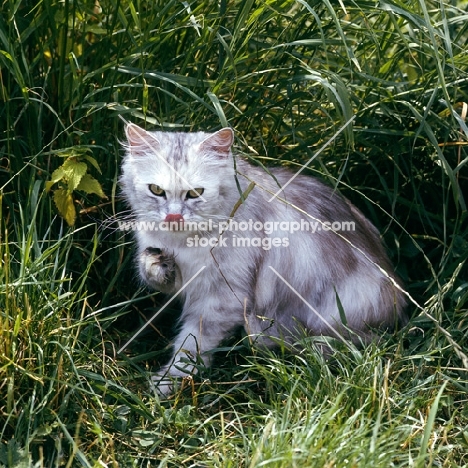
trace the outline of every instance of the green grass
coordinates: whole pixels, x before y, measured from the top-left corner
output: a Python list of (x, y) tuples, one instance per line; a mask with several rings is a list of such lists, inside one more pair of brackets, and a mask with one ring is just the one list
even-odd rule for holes
[[(341, 2), (289, 0), (197, 2), (109, 0), (100, 2), (74, 0), (37, 2), (5, 0), (0, 17), (0, 466), (305, 467), (468, 466), (468, 361), (467, 188), (468, 18), (466, 2), (431, 1)], [(205, 371), (168, 401), (161, 401), (149, 392), (146, 375), (163, 360), (171, 336), (167, 317), (134, 341), (125, 355), (116, 353), (161, 303), (161, 296), (140, 289), (134, 278), (131, 237), (116, 231), (112, 222), (124, 208), (117, 188), (123, 131), (119, 115), (149, 128), (212, 129), (228, 124), (236, 129), (238, 151), (264, 165), (285, 165), (298, 170), (354, 115), (354, 121), (310, 164), (308, 173), (322, 177), (357, 204), (378, 227), (412, 298), (410, 324), (400, 333), (362, 350), (338, 346), (334, 358), (324, 362), (311, 339), (304, 339), (304, 352), (296, 357), (280, 352), (261, 355), (242, 342), (223, 346), (216, 367)], [(71, 187), (62, 179), (47, 193), (46, 183), (68, 155), (92, 155), (100, 169), (89, 163), (87, 171), (101, 183), (107, 199), (76, 189), (72, 195), (78, 218), (72, 228), (57, 214), (53, 191)]]

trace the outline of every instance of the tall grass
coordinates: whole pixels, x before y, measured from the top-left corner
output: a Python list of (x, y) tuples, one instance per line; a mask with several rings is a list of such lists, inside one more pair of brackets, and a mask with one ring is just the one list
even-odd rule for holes
[[(5, 0), (0, 13), (0, 255), (0, 466), (252, 466), (466, 466), (468, 420), (465, 408), (467, 385), (467, 283), (466, 167), (468, 80), (466, 3), (437, 1), (367, 1), (317, 2), (298, 0), (194, 2), (129, 0), (38, 2)], [(412, 297), (410, 325), (402, 333), (363, 350), (339, 349), (333, 360), (324, 361), (315, 350), (314, 340), (304, 339), (305, 352), (295, 357), (279, 352), (260, 356), (242, 342), (221, 348), (217, 367), (207, 371), (168, 401), (161, 401), (147, 390), (147, 372), (159, 364), (170, 337), (166, 319), (135, 341), (127, 355), (116, 352), (160, 302), (159, 295), (140, 290), (133, 273), (131, 239), (107, 225), (124, 208), (117, 190), (122, 130), (118, 115), (150, 128), (193, 130), (215, 129), (228, 124), (236, 129), (238, 152), (263, 165), (286, 165), (295, 170), (311, 158), (353, 115), (355, 121), (309, 165), (309, 173), (321, 176), (355, 202), (381, 230), (393, 260)], [(72, 194), (78, 217), (72, 228), (59, 216), (52, 193), (65, 183), (60, 180), (48, 194), (45, 184), (69, 154), (92, 154), (100, 169), (89, 163), (88, 172), (100, 182), (108, 199), (76, 190)]]

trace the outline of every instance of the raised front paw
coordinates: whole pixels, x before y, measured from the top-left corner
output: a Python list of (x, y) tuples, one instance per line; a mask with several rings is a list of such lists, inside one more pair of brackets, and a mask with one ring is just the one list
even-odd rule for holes
[(144, 280), (152, 287), (157, 290), (168, 293), (173, 292), (176, 286), (177, 274), (178, 269), (173, 256), (166, 253), (162, 250), (158, 248), (148, 247), (140, 254), (139, 262), (140, 264), (140, 272)]

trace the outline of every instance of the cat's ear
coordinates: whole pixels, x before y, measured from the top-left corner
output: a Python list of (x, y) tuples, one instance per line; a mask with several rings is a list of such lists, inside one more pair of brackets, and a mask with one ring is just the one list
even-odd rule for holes
[(137, 151), (149, 147), (153, 148), (159, 146), (159, 140), (152, 134), (143, 129), (135, 124), (129, 123), (125, 128), (128, 144), (132, 151), (137, 150)]
[(200, 145), (200, 149), (205, 152), (210, 153), (216, 153), (224, 156), (228, 155), (234, 140), (234, 131), (230, 128), (224, 128), (207, 137)]

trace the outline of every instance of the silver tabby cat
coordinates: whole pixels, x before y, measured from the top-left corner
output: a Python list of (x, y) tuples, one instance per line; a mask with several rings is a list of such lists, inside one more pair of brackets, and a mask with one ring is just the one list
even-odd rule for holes
[[(242, 326), (254, 342), (273, 347), (280, 339), (291, 344), (300, 333), (324, 335), (365, 342), (373, 338), (375, 329), (393, 329), (398, 322), (404, 322), (405, 299), (376, 229), (356, 207), (338, 193), (315, 178), (300, 175), (291, 180), (294, 174), (284, 168), (273, 168), (268, 172), (232, 155), (233, 131), (227, 128), (211, 133), (148, 132), (132, 123), (126, 126), (127, 143), (120, 184), (140, 229), (135, 231), (138, 248), (137, 260), (141, 279), (152, 288), (168, 294), (178, 294), (183, 303), (180, 329), (174, 343), (174, 354), (169, 364), (153, 377), (154, 384), (163, 395), (171, 390), (170, 380), (192, 373), (194, 360), (201, 357), (208, 367), (212, 357), (208, 351), (214, 348), (236, 328)], [(243, 202), (239, 204), (240, 192), (244, 192)]]

